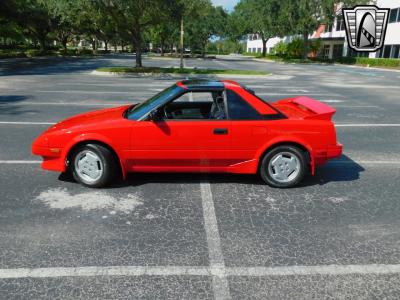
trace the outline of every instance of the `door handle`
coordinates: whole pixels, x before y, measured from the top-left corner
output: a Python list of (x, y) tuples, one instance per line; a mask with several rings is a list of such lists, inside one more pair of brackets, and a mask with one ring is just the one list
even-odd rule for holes
[(228, 129), (226, 128), (215, 128), (213, 131), (214, 134), (219, 135), (224, 135), (228, 134)]

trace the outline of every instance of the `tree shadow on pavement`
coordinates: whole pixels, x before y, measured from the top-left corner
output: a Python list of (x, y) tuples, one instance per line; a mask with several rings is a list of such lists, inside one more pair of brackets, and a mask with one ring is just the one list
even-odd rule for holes
[(0, 116), (7, 115), (21, 115), (30, 113), (34, 113), (37, 111), (32, 110), (28, 110), (23, 107), (23, 103), (19, 103), (26, 100), (30, 98), (29, 97), (21, 95), (0, 95)]
[(87, 57), (83, 56), (79, 57), (46, 57), (24, 58), (20, 58), (4, 59), (0, 60), (0, 76), (27, 75), (48, 75), (64, 73), (86, 72), (94, 70), (101, 67), (111, 67), (116, 65), (119, 61), (123, 60), (125, 66), (129, 62), (133, 67), (134, 61), (134, 54), (105, 54), (107, 55), (92, 56)]

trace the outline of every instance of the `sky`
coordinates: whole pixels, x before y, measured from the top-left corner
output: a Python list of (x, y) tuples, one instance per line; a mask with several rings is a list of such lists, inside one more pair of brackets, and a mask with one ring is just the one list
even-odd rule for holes
[(236, 5), (239, 0), (212, 0), (213, 4), (217, 6), (222, 6), (226, 9), (230, 11), (233, 10), (234, 6)]

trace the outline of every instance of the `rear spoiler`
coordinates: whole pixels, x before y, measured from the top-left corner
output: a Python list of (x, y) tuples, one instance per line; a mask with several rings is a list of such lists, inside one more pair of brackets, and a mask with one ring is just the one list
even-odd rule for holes
[(336, 110), (332, 107), (314, 99), (306, 97), (299, 97), (291, 99), (288, 102), (296, 105), (303, 109), (314, 113), (304, 117), (304, 119), (330, 120), (331, 120), (332, 116), (336, 113)]

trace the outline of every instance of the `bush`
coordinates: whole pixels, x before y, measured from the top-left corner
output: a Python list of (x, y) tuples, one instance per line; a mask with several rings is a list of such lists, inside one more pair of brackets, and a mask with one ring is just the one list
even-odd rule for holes
[(288, 50), (287, 48), (287, 44), (285, 42), (281, 41), (279, 42), (278, 42), (272, 50), (272, 53), (278, 56), (280, 56), (282, 57), (286, 55)]
[(78, 55), (93, 55), (93, 51), (89, 49), (78, 49), (77, 54)]
[(28, 57), (42, 56), (47, 54), (46, 51), (37, 49), (29, 49), (25, 51), (25, 55)]
[(22, 57), (26, 57), (25, 53), (21, 51), (15, 50), (0, 50), (0, 58), (13, 58)]
[(291, 42), (287, 44), (287, 56), (291, 58), (302, 58), (303, 48), (304, 43), (302, 39), (296, 38), (291, 41)]
[(356, 59), (356, 63), (359, 64), (364, 65), (368, 65), (372, 67), (386, 67), (399, 68), (400, 66), (400, 59), (379, 58), (372, 58), (362, 57), (358, 57), (354, 59)]
[(64, 49), (60, 51), (60, 54), (64, 56), (76, 56), (78, 51), (78, 49), (69, 49), (67, 48), (66, 52)]

